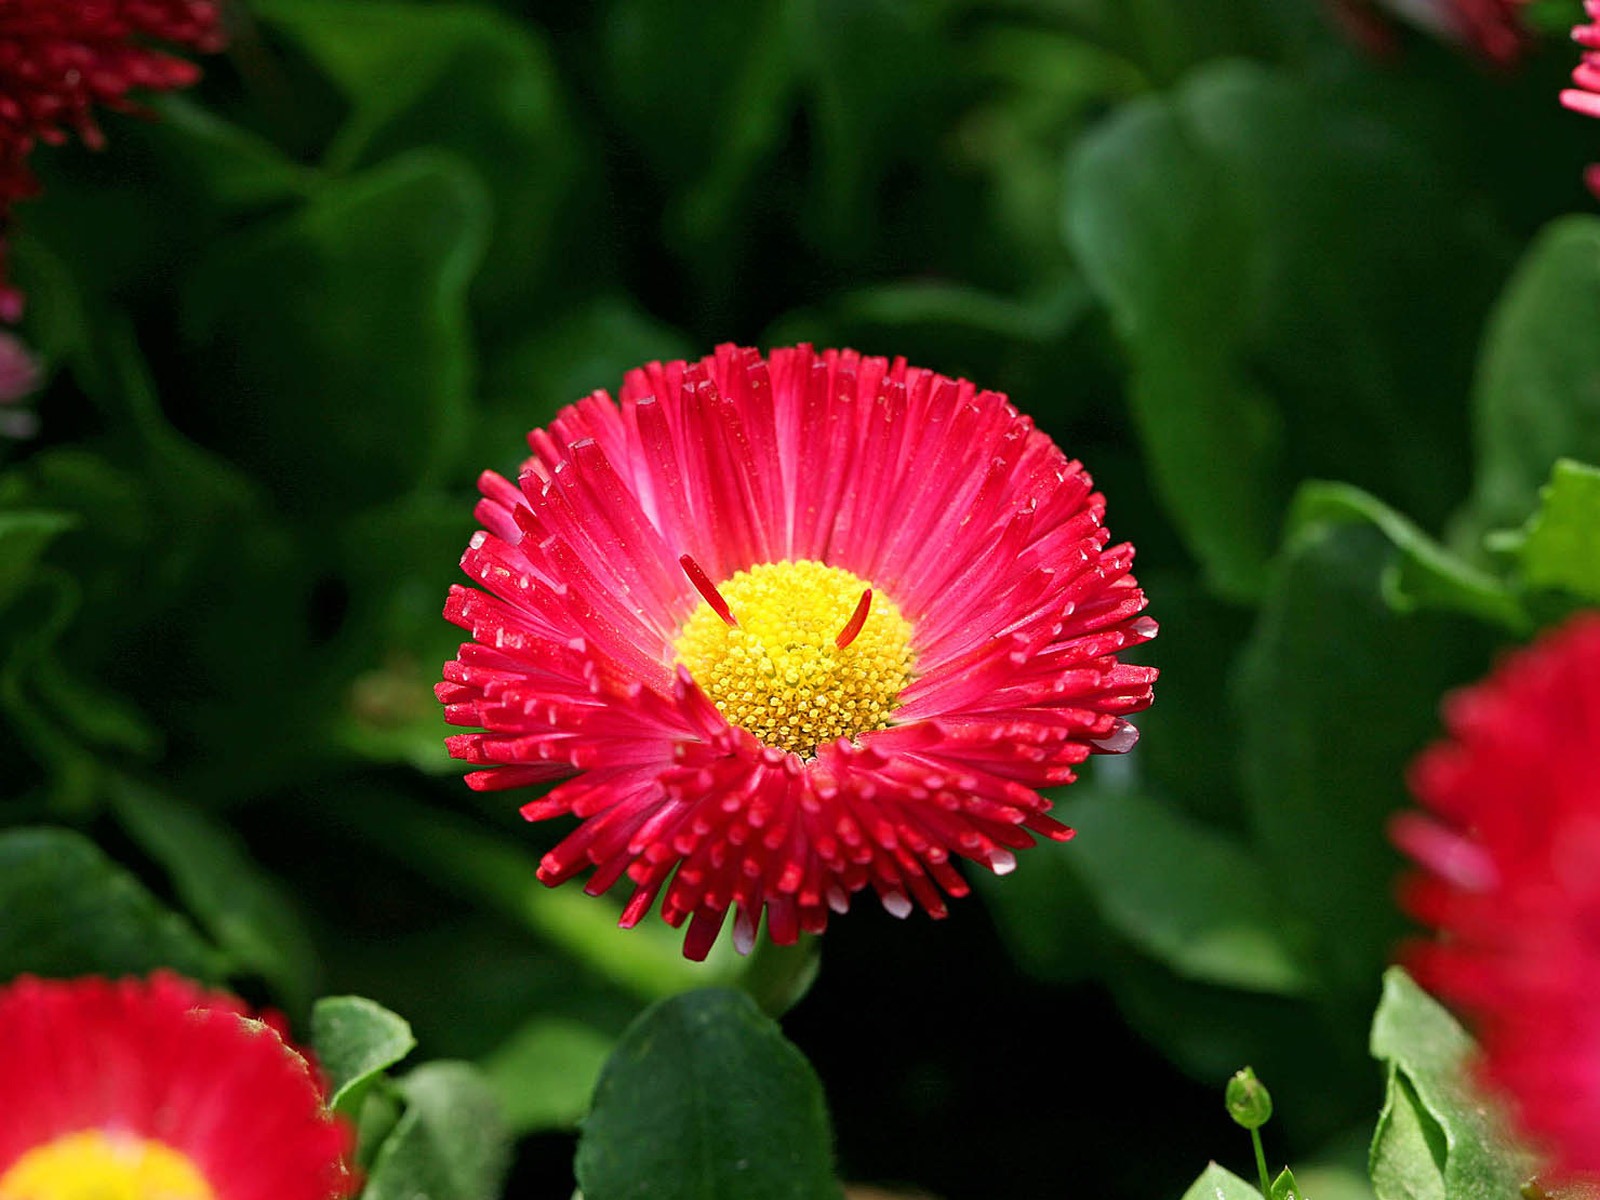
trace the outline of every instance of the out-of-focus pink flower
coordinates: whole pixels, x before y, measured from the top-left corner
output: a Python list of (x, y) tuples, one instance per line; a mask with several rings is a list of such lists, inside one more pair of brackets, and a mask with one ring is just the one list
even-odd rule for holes
[(352, 1140), (348, 1124), (333, 1117), (325, 1106), (323, 1085), (311, 1065), (233, 996), (208, 990), (168, 972), (144, 980), (87, 978), (68, 981), (22, 978), (0, 990), (0, 1199), (31, 1200), (40, 1197), (159, 1197), (163, 1200), (334, 1200), (348, 1194), (353, 1184), (345, 1162)]
[(465, 571), (486, 590), (453, 588), (445, 615), (472, 634), (437, 689), (450, 722), (483, 730), (450, 738), (450, 752), (475, 766), (469, 785), (493, 790), (576, 776), (522, 810), (530, 820), (575, 816), (581, 824), (541, 861), (538, 878), (553, 886), (593, 868), (586, 890), (597, 895), (626, 877), (634, 887), (621, 924), (636, 925), (660, 895), (664, 920), (688, 927), (684, 953), (703, 958), (732, 912), (736, 947), (748, 951), (764, 913), (772, 940), (790, 944), (870, 886), (892, 913), (946, 914), (943, 896), (967, 892), (953, 855), (1004, 873), (1035, 837), (1068, 838), (1039, 789), (1067, 783), (1090, 753), (1126, 751), (1137, 736), (1124, 718), (1150, 704), (1154, 669), (1118, 663), (1118, 654), (1155, 636), (1126, 544), (1109, 545), (1102, 498), (1085, 472), (1001, 395), (897, 361), (800, 346), (770, 354), (725, 345), (701, 362), (652, 364), (627, 376), (618, 402), (598, 391), (529, 436), (533, 452), (516, 484), (486, 472)]
[(1407, 961), (1419, 981), (1470, 1018), (1482, 1043), (1485, 1082), (1507, 1093), (1526, 1132), (1551, 1154), (1558, 1174), (1600, 1174), (1600, 896), (1600, 613), (1581, 615), (1505, 660), (1484, 682), (1449, 697), (1444, 712), (1448, 738), (1419, 755), (1411, 773), (1411, 787), (1426, 811), (1403, 814), (1393, 825), (1394, 840), (1424, 869), (1406, 880), (1401, 894), (1406, 909), (1440, 936), (1408, 948)]
[[(1592, 117), (1600, 117), (1600, 0), (1585, 0), (1585, 10), (1589, 20), (1575, 26), (1571, 37), (1584, 49), (1579, 64), (1571, 74), (1575, 86), (1560, 93), (1561, 103), (1571, 110)], [(1600, 199), (1600, 164), (1591, 164), (1585, 171), (1584, 180), (1591, 193)]]
[(182, 89), (198, 79), (198, 68), (151, 45), (162, 41), (210, 53), (224, 44), (216, 0), (3, 0), (0, 4), (0, 320), (12, 322), (20, 318), (24, 297), (8, 283), (5, 268), (5, 237), (14, 203), (36, 193), (38, 184), (27, 162), (36, 142), (59, 144), (74, 132), (89, 146), (100, 147), (104, 139), (95, 121), (95, 108), (129, 109), (131, 92)]
[(36, 391), (42, 381), (42, 371), (37, 360), (25, 344), (13, 334), (0, 330), (0, 438), (23, 439), (31, 437), (38, 431), (38, 419), (34, 412), (18, 404)]
[(1335, 15), (1358, 39), (1379, 54), (1393, 49), (1393, 35), (1381, 16), (1385, 11), (1443, 39), (1466, 46), (1491, 63), (1505, 64), (1516, 60), (1528, 42), (1528, 32), (1519, 14), (1527, 0), (1328, 0)]

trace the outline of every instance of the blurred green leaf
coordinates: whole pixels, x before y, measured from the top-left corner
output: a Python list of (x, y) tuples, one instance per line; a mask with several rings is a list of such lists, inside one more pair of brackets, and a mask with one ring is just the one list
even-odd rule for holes
[[(1390, 1068), (1389, 1091), (1373, 1146), (1372, 1169), (1380, 1200), (1441, 1195), (1453, 1200), (1489, 1200), (1518, 1195), (1534, 1164), (1529, 1153), (1509, 1142), (1505, 1115), (1490, 1098), (1473, 1088), (1465, 1072), (1475, 1048), (1470, 1037), (1441, 1005), (1415, 984), (1401, 968), (1392, 967), (1384, 973), (1383, 994), (1371, 1027), (1371, 1053)], [(1443, 1190), (1434, 1192), (1436, 1170)]]
[(1546, 227), (1530, 246), (1496, 306), (1485, 339), (1473, 400), (1478, 465), (1470, 519), (1479, 531), (1522, 524), (1537, 507), (1539, 491), (1559, 457), (1600, 463), (1600, 218), (1584, 215), (1563, 218)]
[[(1154, 476), (1153, 483), (1215, 585), (1224, 594), (1244, 597), (1259, 591), (1275, 534), (1276, 498), (1284, 492), (1280, 423), (1270, 398), (1237, 370), (1234, 346), (1251, 321), (1248, 216), (1228, 186), (1225, 165), (1204, 147), (1177, 101), (1153, 97), (1128, 104), (1078, 144), (1069, 163), (1065, 218), (1065, 233), (1089, 281), (1107, 305), (1135, 364), (1129, 397)], [(1171, 204), (1174, 194), (1186, 197), (1183, 205)]]
[(1255, 1187), (1213, 1162), (1205, 1170), (1190, 1188), (1184, 1193), (1182, 1200), (1261, 1200), (1261, 1194)]
[(494, 212), (487, 253), (472, 289), (478, 317), (492, 328), (519, 327), (531, 304), (553, 308), (540, 285), (564, 245), (557, 218), (574, 185), (578, 154), (552, 56), (534, 27), (486, 5), (455, 3), (397, 3), (373, 0), (263, 0), (256, 6), (266, 20), (289, 33), (328, 74), (350, 102), (349, 116), (328, 150), (324, 165), (337, 173), (370, 166), (422, 146), (442, 147), (469, 165), (486, 186)]
[(0, 608), (4, 607), (24, 584), (37, 561), (53, 539), (78, 524), (78, 519), (70, 513), (42, 510), (0, 511)]
[(1299, 478), (1345, 479), (1426, 523), (1441, 522), (1468, 485), (1468, 448), (1457, 416), (1483, 314), (1500, 276), (1500, 247), (1455, 201), (1429, 153), (1352, 89), (1238, 62), (1197, 70), (1168, 98), (1151, 97), (1126, 106), (1081, 142), (1070, 159), (1064, 228), (1082, 268), (1109, 308), (1131, 360), (1133, 409), (1162, 499), (1214, 586), (1235, 599), (1257, 595), (1291, 488)]
[(454, 656), (463, 636), (440, 616), (444, 597), (459, 573), (458, 561), (476, 525), (471, 503), (460, 497), (439, 495), (420, 491), (346, 520), (339, 532), (330, 564), (348, 586), (348, 606), (337, 638), (323, 653), (330, 689), (343, 700), (327, 732), (340, 747), (376, 762), (404, 762), (427, 772), (440, 773), (453, 769), (443, 741), (450, 731), (433, 691), (443, 663)]
[(643, 1195), (679, 1200), (737, 1196), (742, 1200), (838, 1200), (842, 1192), (833, 1176), (831, 1136), (823, 1092), (809, 1064), (745, 995), (724, 989), (707, 989), (660, 1001), (642, 1014), (623, 1036), (602, 1073), (577, 1151), (576, 1172), (586, 1200), (610, 1200)]
[(481, 185), (458, 161), (432, 151), (416, 151), (361, 176), (323, 187), (305, 207), (219, 243), (195, 270), (184, 295), (183, 320), (194, 358), (193, 375), (209, 396), (208, 422), (218, 443), (274, 487), (284, 503), (297, 512), (349, 511), (439, 475), (465, 434), (472, 359), (464, 296), (483, 249), (488, 217)]
[(199, 188), (219, 205), (242, 208), (261, 207), (306, 197), (318, 182), (317, 171), (295, 162), (262, 136), (223, 119), (211, 109), (184, 95), (169, 95), (158, 98), (153, 106), (160, 119), (141, 130), (143, 139), (164, 157), (164, 176), (184, 179), (188, 185)]
[(617, 926), (618, 907), (572, 887), (548, 888), (537, 880), (537, 857), (473, 822), (385, 795), (372, 799), (347, 794), (340, 805), (343, 818), (359, 826), (366, 842), (399, 858), (443, 890), (503, 914), (633, 995), (651, 1000), (693, 988), (732, 982), (746, 967), (727, 939), (720, 939), (704, 962), (692, 962), (682, 955), (682, 932), (652, 920), (626, 931)]
[(79, 630), (74, 622), (81, 606), (81, 591), (75, 579), (58, 569), (42, 571), (0, 621), (8, 645), (0, 662), (0, 709), (11, 720), (32, 757), (52, 772), (51, 801), (57, 813), (81, 814), (93, 807), (106, 756), (154, 757), (161, 744), (161, 732), (125, 698), (81, 676), (61, 662), (60, 651)]
[(377, 1153), (362, 1194), (365, 1200), (492, 1200), (499, 1194), (510, 1159), (510, 1134), (490, 1084), (469, 1063), (433, 1062), (422, 1065), (396, 1083), (407, 1107)]
[[(1107, 924), (1181, 976), (1231, 987), (1287, 995), (1303, 993), (1311, 983), (1288, 944), (1283, 912), (1264, 866), (1242, 844), (1141, 795), (1102, 791), (1085, 795), (1074, 789), (1059, 808), (1059, 818), (1077, 830), (1069, 860), (1084, 882)], [(1045, 921), (1056, 921), (1056, 914), (1040, 914)]]
[(1292, 539), (1298, 531), (1317, 524), (1334, 525), (1344, 522), (1369, 522), (1384, 533), (1397, 551), (1392, 564), (1384, 569), (1381, 587), (1386, 600), (1398, 614), (1418, 609), (1465, 614), (1500, 626), (1515, 634), (1531, 631), (1530, 619), (1509, 586), (1437, 543), (1405, 517), (1367, 493), (1350, 485), (1312, 481), (1301, 486), (1287, 521), (1287, 536)]
[(312, 1044), (319, 1063), (329, 1080), (329, 1106), (348, 1112), (358, 1111), (358, 1104), (367, 1087), (378, 1075), (407, 1056), (416, 1045), (410, 1026), (404, 1019), (371, 1000), (358, 996), (335, 996), (318, 999), (311, 1016)]
[(560, 407), (577, 402), (599, 388), (616, 393), (626, 372), (649, 362), (693, 358), (697, 348), (682, 333), (653, 318), (625, 296), (604, 294), (530, 328), (487, 365), (483, 388), (483, 415), (467, 466), (473, 474), (487, 467), (515, 480), (520, 463), (528, 457), (527, 433), (548, 424)]
[[(617, 0), (607, 12), (602, 32), (602, 84), (610, 111), (627, 135), (629, 152), (639, 156), (669, 189), (662, 234), (676, 249), (693, 254), (707, 279), (732, 270), (742, 244), (740, 200), (754, 185), (785, 135), (796, 87), (793, 32), (787, 24), (784, 0)], [(682, 73), (663, 64), (692, 64), (695, 86), (685, 86)]]
[(1404, 770), (1410, 758), (1437, 729), (1436, 707), (1443, 692), (1481, 674), (1492, 646), (1489, 631), (1461, 619), (1422, 613), (1396, 616), (1383, 599), (1381, 581), (1392, 551), (1379, 529), (1340, 522), (1306, 525), (1287, 543), (1249, 648), (1232, 683), (1242, 734), (1240, 766), (1257, 839), (1273, 876), (1275, 897), (1314, 928), (1316, 941), (1304, 960), (1345, 1010), (1368, 1008), (1371, 984), (1403, 926), (1390, 894), (1400, 863), (1384, 832), (1390, 813), (1405, 803)]
[(262, 871), (233, 832), (193, 805), (187, 805), (130, 780), (117, 778), (109, 787), (111, 806), (128, 836), (167, 871), (179, 898), (230, 959), (231, 973), (242, 969), (256, 973), (272, 985), (286, 1006), (297, 1013), (310, 1004), (317, 964), (307, 931), (279, 884)]
[(572, 1019), (539, 1017), (528, 1022), (482, 1064), (485, 1075), (494, 1088), (513, 1132), (519, 1135), (547, 1129), (574, 1128), (587, 1111), (598, 1076), (615, 1043), (615, 1038)]
[(936, 131), (943, 129), (964, 97), (955, 84), (961, 77), (948, 26), (954, 5), (927, 0), (785, 0), (788, 39), (803, 67), (810, 100), (806, 110), (817, 142), (812, 204), (819, 220), (818, 244), (833, 255), (855, 257), (881, 232), (871, 218), (881, 210), (878, 193), (897, 165), (936, 153)]
[(0, 980), (25, 972), (50, 977), (145, 974), (161, 966), (201, 980), (215, 981), (222, 975), (220, 958), (186, 919), (164, 908), (132, 875), (106, 857), (95, 844), (76, 832), (51, 828), (24, 828), (0, 833), (0, 954)]
[(1522, 531), (1494, 538), (1496, 549), (1515, 551), (1523, 581), (1529, 588), (1562, 591), (1591, 602), (1600, 602), (1600, 469), (1568, 459), (1557, 460), (1548, 484), (1540, 490), (1540, 507)]

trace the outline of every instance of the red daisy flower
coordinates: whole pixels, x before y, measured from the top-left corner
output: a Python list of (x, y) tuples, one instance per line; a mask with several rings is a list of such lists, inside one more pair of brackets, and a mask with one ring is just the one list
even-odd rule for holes
[(1600, 614), (1586, 614), (1506, 659), (1488, 679), (1449, 698), (1443, 711), (1449, 738), (1425, 751), (1412, 766), (1411, 788), (1430, 813), (1405, 813), (1393, 823), (1394, 841), (1425, 869), (1407, 879), (1402, 892), (1403, 905), (1441, 938), (1410, 948), (1408, 960), (1420, 982), (1473, 1018), (1482, 1044), (1484, 1078), (1512, 1098), (1527, 1131), (1553, 1151), (1558, 1170), (1600, 1173), (1600, 933)]
[(890, 360), (800, 346), (769, 355), (725, 345), (699, 363), (652, 364), (627, 375), (618, 402), (598, 391), (534, 432), (518, 485), (486, 472), (464, 569), (487, 590), (453, 587), (445, 615), (472, 635), (437, 689), (451, 722), (484, 730), (450, 738), (451, 753), (479, 767), (466, 782), (490, 790), (578, 775), (521, 810), (530, 821), (573, 815), (582, 823), (541, 861), (539, 879), (554, 886), (593, 866), (586, 890), (598, 895), (626, 876), (634, 887), (620, 924), (633, 927), (661, 894), (663, 918), (675, 927), (691, 917), (684, 953), (703, 959), (731, 909), (737, 948), (749, 950), (764, 910), (773, 941), (791, 944), (868, 885), (897, 916), (918, 904), (935, 917), (968, 888), (949, 861), (956, 854), (1005, 873), (1034, 834), (1067, 839), (1038, 789), (1067, 783), (1090, 752), (1127, 750), (1137, 735), (1123, 717), (1149, 706), (1154, 669), (1118, 664), (1116, 653), (1154, 637), (1127, 544), (1107, 547), (1103, 501), (1087, 475), (999, 394)]
[(15, 321), (21, 315), (22, 295), (5, 283), (3, 238), (13, 204), (36, 193), (38, 185), (26, 161), (37, 140), (59, 145), (73, 131), (88, 145), (98, 148), (104, 141), (94, 119), (94, 107), (130, 110), (129, 92), (180, 89), (194, 83), (200, 73), (193, 64), (150, 47), (149, 41), (164, 41), (211, 53), (223, 45), (218, 4), (211, 0), (0, 0), (0, 320)]
[(25, 977), (0, 990), (0, 1200), (80, 1200), (85, 1197), (178, 1200), (327, 1200), (348, 1194), (350, 1183), (343, 1160), (350, 1141), (347, 1126), (328, 1115), (320, 1083), (307, 1062), (236, 999), (164, 972), (148, 979), (48, 981)]
[[(1572, 73), (1572, 80), (1578, 86), (1560, 92), (1561, 103), (1573, 111), (1592, 117), (1600, 117), (1600, 0), (1585, 0), (1585, 10), (1589, 20), (1574, 27), (1572, 37), (1584, 50), (1579, 64)], [(1585, 182), (1591, 193), (1600, 199), (1600, 164), (1590, 164), (1585, 173)]]
[(1528, 33), (1519, 13), (1528, 0), (1327, 0), (1334, 14), (1350, 32), (1377, 54), (1393, 50), (1393, 38), (1378, 9), (1385, 9), (1444, 39), (1465, 45), (1490, 62), (1505, 64), (1514, 61), (1527, 45)]

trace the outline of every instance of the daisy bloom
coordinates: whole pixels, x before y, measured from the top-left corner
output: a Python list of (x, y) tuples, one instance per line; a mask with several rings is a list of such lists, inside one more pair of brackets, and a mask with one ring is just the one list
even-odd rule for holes
[(0, 319), (13, 322), (21, 316), (22, 294), (5, 282), (4, 239), (13, 203), (36, 193), (38, 187), (27, 161), (36, 142), (63, 143), (71, 132), (96, 149), (105, 141), (94, 119), (94, 108), (130, 109), (130, 92), (173, 90), (191, 85), (200, 75), (195, 65), (153, 47), (152, 42), (176, 44), (204, 52), (216, 51), (224, 44), (216, 0), (0, 0)]
[(1482, 1076), (1510, 1097), (1527, 1133), (1550, 1152), (1559, 1173), (1600, 1173), (1600, 927), (1600, 612), (1581, 615), (1502, 662), (1488, 679), (1449, 698), (1443, 711), (1448, 738), (1424, 752), (1413, 765), (1410, 786), (1427, 812), (1403, 814), (1393, 825), (1393, 838), (1423, 869), (1405, 882), (1401, 897), (1407, 910), (1441, 936), (1410, 948), (1408, 961), (1419, 981), (1473, 1021), (1483, 1049)]
[(1137, 735), (1123, 718), (1148, 706), (1155, 670), (1118, 663), (1116, 654), (1155, 636), (1125, 543), (1111, 547), (1090, 477), (1001, 395), (897, 361), (802, 346), (770, 353), (724, 346), (700, 362), (655, 363), (628, 374), (617, 401), (598, 391), (535, 432), (517, 484), (486, 472), (464, 569), (484, 590), (453, 587), (445, 615), (471, 634), (437, 690), (452, 723), (483, 730), (450, 738), (450, 752), (478, 768), (466, 778), (475, 789), (509, 788), (575, 776), (521, 810), (529, 820), (574, 817), (580, 822), (541, 862), (538, 878), (553, 886), (593, 868), (585, 890), (597, 895), (626, 877), (633, 888), (620, 922), (633, 927), (661, 895), (663, 918), (675, 927), (690, 919), (684, 953), (703, 959), (732, 910), (736, 947), (750, 949), (763, 911), (775, 943), (820, 930), (867, 886), (893, 914), (946, 914), (943, 897), (969, 890), (950, 862), (953, 854), (1005, 873), (1034, 836), (1068, 838), (1038, 789), (1068, 783), (1090, 752), (1127, 750)]
[(164, 972), (148, 979), (48, 981), (24, 976), (0, 991), (0, 1200), (331, 1200), (348, 1194), (350, 1181), (343, 1162), (350, 1135), (324, 1108), (322, 1087), (308, 1063), (236, 999)]
[[(1572, 33), (1573, 40), (1584, 48), (1579, 64), (1571, 74), (1575, 86), (1560, 93), (1561, 103), (1571, 110), (1592, 117), (1600, 117), (1600, 0), (1583, 0), (1588, 20), (1575, 26)], [(1585, 182), (1592, 194), (1600, 199), (1600, 164), (1591, 164), (1585, 172)]]

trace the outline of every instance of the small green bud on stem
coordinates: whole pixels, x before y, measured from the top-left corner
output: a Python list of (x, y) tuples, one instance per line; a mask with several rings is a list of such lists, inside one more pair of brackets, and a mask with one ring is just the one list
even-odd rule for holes
[(1269, 1179), (1259, 1130), (1272, 1116), (1272, 1102), (1268, 1090), (1256, 1077), (1252, 1068), (1247, 1066), (1235, 1074), (1228, 1082), (1225, 1093), (1225, 1104), (1232, 1119), (1250, 1133), (1258, 1169), (1262, 1196), (1270, 1199), (1273, 1194)]
[(1270, 1119), (1273, 1109), (1271, 1097), (1265, 1086), (1259, 1081), (1250, 1067), (1245, 1067), (1232, 1076), (1227, 1085), (1225, 1099), (1227, 1110), (1234, 1121), (1247, 1130), (1257, 1130)]

